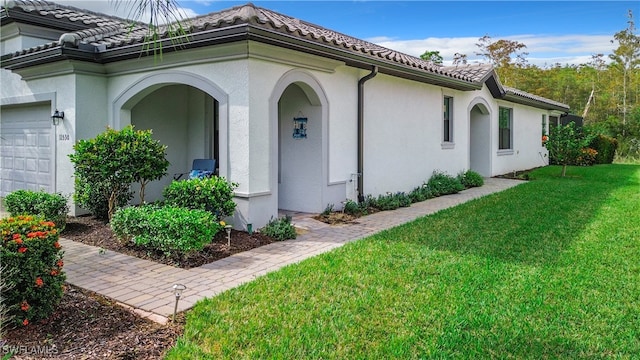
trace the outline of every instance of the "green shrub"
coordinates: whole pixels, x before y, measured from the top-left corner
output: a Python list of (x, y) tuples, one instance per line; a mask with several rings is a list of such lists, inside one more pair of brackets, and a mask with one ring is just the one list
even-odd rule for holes
[(439, 171), (434, 171), (427, 184), (434, 196), (438, 196), (457, 193), (460, 191), (464, 190), (464, 187), (458, 178), (449, 175)]
[(425, 201), (426, 200), (434, 197), (434, 196), (429, 186), (426, 183), (421, 186), (413, 189), (408, 195), (411, 200), (413, 203)]
[(328, 204), (325, 208), (321, 214), (326, 216), (333, 212), (334, 204)]
[(394, 210), (400, 207), (400, 203), (399, 199), (394, 196), (394, 194), (388, 193), (385, 195), (379, 195), (375, 203), (375, 208), (382, 211)]
[(142, 205), (143, 206), (120, 208), (113, 216), (111, 222), (111, 228), (118, 239), (122, 241), (131, 241), (136, 245), (164, 252), (168, 255), (174, 252), (183, 253), (202, 250), (206, 244), (210, 243), (215, 235), (223, 228), (209, 211), (170, 206)]
[(396, 209), (400, 207), (406, 207), (410, 206), (411, 202), (411, 198), (403, 192), (399, 192), (395, 193), (388, 193), (385, 195), (379, 195), (375, 202), (375, 208), (383, 211)]
[(297, 235), (294, 227), (290, 220), (292, 220), (290, 216), (286, 215), (286, 216), (281, 218), (275, 219), (272, 218), (260, 231), (260, 232), (277, 240), (281, 241), (289, 239), (295, 239)]
[(166, 204), (175, 206), (208, 211), (215, 215), (217, 220), (233, 215), (236, 205), (233, 199), (233, 191), (238, 185), (235, 183), (230, 183), (224, 177), (199, 178), (177, 181), (173, 181), (163, 192)]
[[(109, 204), (105, 195), (111, 191), (111, 186), (104, 182), (94, 181), (86, 181), (83, 177), (76, 175), (75, 184), (74, 201), (80, 206), (88, 210), (97, 218), (105, 220), (109, 219)], [(133, 197), (133, 193), (129, 189), (129, 185), (123, 184), (120, 188), (115, 190), (115, 196), (114, 207), (119, 208), (126, 206)]]
[(5, 205), (11, 216), (26, 215), (37, 215), (41, 216), (46, 220), (54, 222), (59, 231), (65, 230), (67, 214), (69, 210), (66, 198), (60, 194), (50, 194), (43, 191), (36, 192), (29, 190), (18, 190), (8, 194), (5, 198)]
[(410, 206), (412, 202), (410, 197), (404, 192), (397, 192), (397, 193), (393, 195), (397, 200), (397, 203), (398, 201), (400, 207), (408, 207)]
[(9, 314), (9, 305), (6, 300), (6, 296), (13, 288), (8, 280), (15, 271), (10, 271), (6, 265), (0, 263), (0, 339), (5, 339), (8, 329), (13, 328), (14, 321), (14, 317)]
[(347, 200), (347, 201), (344, 205), (343, 212), (347, 214), (355, 216), (359, 216), (362, 214), (361, 209), (358, 203), (352, 200)]
[(368, 209), (373, 208), (371, 209), (376, 209), (378, 208), (377, 203), (377, 198), (373, 197), (370, 193), (364, 197), (364, 198), (362, 202), (360, 203), (360, 207)]
[(150, 181), (159, 179), (166, 174), (169, 163), (166, 159), (166, 147), (151, 138), (151, 130), (135, 131), (131, 124), (120, 131), (108, 128), (105, 132), (90, 140), (80, 140), (74, 146), (75, 153), (68, 155), (74, 166), (76, 177), (81, 179), (81, 184), (86, 183), (89, 188), (96, 187), (101, 189), (93, 193), (84, 187), (80, 190), (85, 192), (81, 197), (91, 194), (92, 201), (96, 200), (107, 204), (107, 218), (111, 218), (117, 208), (123, 190), (128, 191), (130, 185), (134, 182), (139, 182), (141, 187), (140, 191), (141, 203), (144, 203), (144, 191), (146, 184)]
[(583, 148), (581, 151), (581, 155), (577, 157), (574, 161), (573, 165), (582, 166), (591, 166), (595, 164), (596, 163), (597, 151), (591, 148)]
[(459, 173), (457, 177), (460, 182), (465, 188), (480, 187), (484, 185), (484, 179), (480, 174), (476, 172), (471, 170), (466, 170), (468, 171)]
[(59, 235), (54, 223), (39, 216), (21, 215), (0, 220), (0, 229), (2, 233), (2, 242), (0, 248), (0, 263), (11, 274), (9, 278), (3, 279), (12, 290), (2, 295), (9, 316), (17, 325), (24, 325), (47, 318), (52, 314), (62, 298), (65, 275), (62, 270), (63, 264), (61, 247), (58, 241)]
[(593, 149), (597, 151), (597, 154), (595, 158), (595, 164), (611, 164), (614, 159), (616, 150), (618, 147), (618, 141), (614, 138), (602, 134), (598, 134), (590, 142), (588, 147)]

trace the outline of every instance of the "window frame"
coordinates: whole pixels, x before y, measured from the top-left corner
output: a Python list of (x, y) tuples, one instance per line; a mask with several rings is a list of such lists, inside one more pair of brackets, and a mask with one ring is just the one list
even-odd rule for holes
[[(513, 118), (513, 108), (504, 106), (499, 106), (498, 113), (498, 149), (499, 153), (504, 154), (512, 154), (514, 149), (513, 138), (513, 127), (514, 123)], [(505, 141), (503, 133), (503, 129), (508, 129), (508, 143), (508, 147), (504, 147), (503, 145)], [(502, 127), (503, 120), (502, 116), (505, 111), (508, 117), (507, 121), (508, 127)]]
[(455, 144), (454, 139), (454, 123), (453, 106), (454, 100), (453, 96), (443, 95), (443, 113), (441, 125), (442, 125), (441, 132), (442, 148), (453, 148)]

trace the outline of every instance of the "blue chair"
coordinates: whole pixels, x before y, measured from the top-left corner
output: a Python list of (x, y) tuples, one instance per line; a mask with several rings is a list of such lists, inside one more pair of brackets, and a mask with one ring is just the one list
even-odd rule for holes
[(210, 177), (215, 175), (216, 161), (215, 159), (194, 159), (193, 162), (191, 172), (187, 173), (174, 174), (174, 180), (179, 180), (184, 175), (188, 174), (189, 179)]

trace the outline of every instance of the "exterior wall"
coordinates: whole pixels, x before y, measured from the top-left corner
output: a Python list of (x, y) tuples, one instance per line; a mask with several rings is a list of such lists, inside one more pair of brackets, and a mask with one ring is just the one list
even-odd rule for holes
[[(277, 213), (279, 206), (278, 168), (290, 160), (279, 158), (278, 139), (292, 136), (289, 130), (279, 127), (281, 117), (288, 121), (302, 104), (307, 116), (319, 119), (311, 130), (321, 137), (313, 148), (317, 161), (313, 166), (318, 194), (312, 194), (318, 213), (329, 203), (338, 208), (343, 200), (356, 198), (357, 146), (357, 83), (370, 72), (349, 67), (339, 62), (266, 45), (249, 42), (166, 54), (159, 65), (151, 58), (137, 59), (101, 66), (91, 66), (76, 74), (78, 64), (58, 63), (27, 71), (28, 83), (2, 69), (2, 100), (19, 98), (26, 102), (35, 95), (53, 97), (52, 106), (65, 112), (65, 121), (55, 129), (59, 135), (70, 135), (63, 143), (58, 142), (56, 190), (70, 195), (73, 191), (72, 167), (68, 159), (74, 141), (92, 137), (103, 131), (107, 125), (118, 129), (132, 122), (140, 129), (149, 128), (170, 136), (158, 140), (169, 146), (171, 166), (167, 178), (150, 187), (149, 195), (157, 197), (174, 172), (180, 172), (193, 158), (205, 156), (206, 141), (200, 132), (207, 122), (207, 95), (220, 101), (220, 175), (240, 184), (235, 192), (238, 210), (233, 220), (235, 227), (258, 229)], [(489, 136), (478, 140), (490, 142), (490, 152), (485, 155), (492, 175), (541, 166), (546, 152), (540, 141), (542, 116), (546, 111), (493, 99), (486, 87), (477, 91), (463, 92), (379, 74), (365, 84), (364, 194), (375, 195), (398, 191), (409, 191), (428, 179), (435, 169), (453, 175), (470, 167), (470, 110), (475, 100), (482, 99), (490, 117)], [(508, 155), (498, 155), (498, 109), (500, 103), (513, 108), (514, 152)], [(443, 144), (443, 96), (453, 97), (453, 143)], [(303, 197), (296, 201), (305, 202), (304, 193), (285, 195)], [(291, 102), (279, 107), (280, 100)]]
[(0, 32), (0, 54), (6, 54), (41, 45), (57, 40), (62, 33), (61, 31), (54, 31), (40, 27), (24, 24), (18, 24), (14, 22), (1, 27)]
[[(59, 75), (51, 75), (47, 77), (37, 77), (27, 81), (22, 80), (20, 76), (5, 70), (0, 70), (0, 81), (2, 85), (0, 89), (0, 104), (5, 105), (11, 104), (15, 105), (19, 104), (26, 105), (37, 102), (46, 101), (51, 103), (51, 113), (57, 109), (65, 112), (65, 119), (56, 126), (52, 124), (54, 141), (52, 159), (55, 159), (52, 192), (58, 192), (69, 197), (69, 204), (73, 205), (71, 197), (74, 191), (74, 186), (72, 177), (73, 171), (68, 156), (75, 140), (72, 135), (75, 131), (76, 123), (75, 111), (77, 102), (76, 95), (76, 75), (69, 73), (63, 73)], [(77, 209), (71, 205), (71, 214), (75, 215)]]
[[(436, 169), (454, 175), (468, 166), (467, 144), (468, 132), (468, 124), (464, 97), (460, 92), (452, 90), (443, 90), (439, 87), (380, 74), (365, 83), (365, 107), (364, 120), (365, 134), (364, 145), (365, 149), (364, 168), (364, 194), (380, 195), (388, 192), (409, 191), (426, 181)], [(454, 144), (450, 146), (443, 144), (443, 98), (445, 94), (453, 97)]]
[[(517, 104), (501, 101), (497, 101), (492, 123), (494, 126), (492, 131), (495, 138), (493, 142), (494, 152), (494, 157), (491, 176), (499, 175), (515, 171), (524, 170), (547, 165), (548, 163), (548, 152), (542, 145), (541, 141), (542, 131), (542, 115), (548, 115), (548, 111)], [(505, 153), (498, 151), (498, 106), (507, 107), (513, 109), (512, 118), (513, 143), (512, 145), (513, 151)]]

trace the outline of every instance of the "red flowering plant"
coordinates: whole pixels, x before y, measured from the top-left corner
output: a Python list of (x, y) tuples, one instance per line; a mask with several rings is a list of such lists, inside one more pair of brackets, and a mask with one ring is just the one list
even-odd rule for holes
[(54, 223), (37, 216), (19, 215), (21, 216), (0, 219), (0, 228), (2, 239), (0, 243), (0, 263), (7, 268), (8, 272), (11, 276), (4, 280), (8, 282), (12, 290), (3, 295), (5, 301), (2, 304), (6, 309), (8, 315), (17, 325), (24, 326), (49, 317), (58, 305), (63, 294), (63, 285), (66, 277), (62, 269), (64, 263), (62, 259), (63, 255), (59, 241), (59, 233)]

